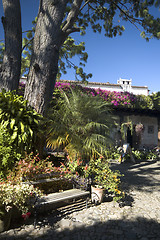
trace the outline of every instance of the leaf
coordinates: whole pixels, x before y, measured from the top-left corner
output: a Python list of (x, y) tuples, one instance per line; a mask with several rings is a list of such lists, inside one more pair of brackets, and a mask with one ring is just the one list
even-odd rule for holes
[(38, 120), (34, 119), (34, 121), (37, 125), (38, 124)]
[(25, 132), (22, 136), (23, 143), (24, 142), (26, 142), (26, 134)]
[(24, 133), (24, 129), (25, 127), (23, 123), (21, 122), (20, 121), (21, 133)]
[(17, 131), (14, 131), (13, 135), (11, 136), (11, 140), (15, 140), (17, 137)]
[(27, 38), (31, 39), (33, 36), (31, 31), (30, 30), (27, 34)]
[(31, 137), (33, 136), (33, 132), (31, 128), (29, 126), (29, 130)]
[(10, 126), (10, 127), (13, 131), (13, 128), (15, 124), (15, 119), (11, 119)]

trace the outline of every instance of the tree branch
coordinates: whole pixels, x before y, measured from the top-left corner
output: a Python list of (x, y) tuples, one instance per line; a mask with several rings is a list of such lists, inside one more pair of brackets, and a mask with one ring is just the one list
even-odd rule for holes
[(24, 45), (21, 51), (23, 52), (24, 49), (33, 41), (34, 37), (32, 39), (28, 41), (28, 43)]
[(62, 29), (62, 30), (65, 34), (68, 29), (70, 30), (70, 33), (73, 27), (73, 25), (79, 13), (81, 5), (83, 1), (84, 0), (74, 0), (73, 5), (72, 3), (72, 7), (69, 13), (68, 14), (66, 21), (66, 23)]
[(29, 32), (34, 32), (33, 28), (32, 30), (27, 30), (22, 32), (22, 34)]
[(112, 0), (113, 3), (120, 11), (121, 12), (125, 15), (129, 22), (132, 24), (141, 32), (141, 31), (138, 27), (133, 21), (141, 22), (141, 20), (139, 19), (134, 18), (126, 13), (121, 7), (119, 7), (117, 3), (114, 3), (116, 2)]
[(87, 0), (89, 1), (86, 1), (82, 7), (81, 6), (80, 12), (88, 3), (92, 0)]
[(76, 27), (72, 27), (71, 29), (67, 29), (66, 32), (67, 36), (68, 35), (74, 32), (80, 32), (80, 28)]

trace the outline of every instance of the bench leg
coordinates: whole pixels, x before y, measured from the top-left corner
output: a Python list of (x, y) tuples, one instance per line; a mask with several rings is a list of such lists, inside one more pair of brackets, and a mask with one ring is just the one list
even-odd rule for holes
[(37, 213), (36, 206), (34, 206), (34, 229), (36, 229), (37, 216)]
[(86, 210), (88, 208), (88, 204), (89, 198), (87, 196), (86, 201)]

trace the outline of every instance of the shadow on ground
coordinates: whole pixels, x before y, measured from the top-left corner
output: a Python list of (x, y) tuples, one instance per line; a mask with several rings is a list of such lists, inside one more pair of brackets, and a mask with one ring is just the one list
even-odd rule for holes
[(115, 170), (119, 170), (124, 176), (123, 175), (121, 179), (122, 181), (122, 185), (124, 190), (127, 191), (134, 189), (138, 190), (139, 191), (143, 191), (152, 192), (159, 188), (160, 180), (160, 161), (156, 160), (149, 160), (145, 162), (136, 163), (136, 164), (125, 162), (122, 164), (114, 164), (110, 167)]
[[(83, 210), (86, 206), (84, 201), (78, 203), (77, 205), (77, 201), (74, 206), (74, 204), (68, 205), (60, 210), (49, 210), (50, 214), (46, 215), (46, 214), (39, 215), (36, 225), (36, 229), (33, 229), (33, 218), (29, 219), (28, 228), (31, 230), (26, 232), (25, 229), (20, 231), (16, 230), (17, 224), (15, 224), (15, 229), (12, 225), (12, 231), (4, 233), (0, 236), (0, 240), (9, 240), (24, 239), (29, 240), (33, 239), (46, 240), (52, 239), (53, 240), (96, 240), (159, 240), (160, 232), (160, 224), (154, 220), (148, 220), (145, 218), (134, 218), (130, 220), (125, 219), (117, 220), (109, 220), (103, 223), (94, 221), (94, 225), (90, 224), (90, 226), (84, 225), (83, 222), (78, 222), (73, 218), (69, 218), (69, 214)], [(160, 169), (160, 161), (148, 161), (134, 164), (130, 163), (116, 164), (112, 165), (112, 169), (119, 170), (124, 175), (122, 178), (122, 185), (123, 189), (127, 192), (128, 190), (128, 196), (126, 193), (126, 199), (122, 203), (122, 207), (127, 205), (131, 205), (134, 200), (129, 194), (132, 189), (135, 189), (139, 191), (148, 191), (150, 192), (159, 191)], [(63, 220), (63, 225), (61, 222), (61, 227), (57, 224), (59, 220)]]
[(49, 240), (49, 239), (56, 240), (62, 240), (60, 239), (67, 240), (95, 240), (93, 239), (100, 240), (136, 240), (140, 239), (151, 240), (158, 240), (160, 235), (160, 224), (152, 220), (147, 220), (143, 218), (138, 218), (132, 221), (125, 220), (111, 220), (103, 223), (97, 222), (91, 226), (86, 226), (82, 223), (78, 223), (72, 222), (72, 225), (67, 227), (63, 229), (59, 232), (58, 227), (56, 230), (56, 226), (48, 217), (48, 222), (45, 223), (47, 227), (47, 223), (53, 228), (51, 229), (43, 228), (43, 232), (41, 231), (41, 227), (37, 225), (36, 232), (36, 236), (32, 237), (32, 231), (28, 234), (22, 234), (19, 236), (17, 235), (16, 237), (11, 235), (9, 236), (2, 236), (1, 240), (32, 239), (37, 239), (42, 240), (40, 239)]

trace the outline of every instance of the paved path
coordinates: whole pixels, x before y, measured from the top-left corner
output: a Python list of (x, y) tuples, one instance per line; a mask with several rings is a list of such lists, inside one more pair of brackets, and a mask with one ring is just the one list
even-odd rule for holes
[(34, 239), (45, 240), (95, 240), (150, 240), (160, 240), (160, 161), (150, 161), (152, 160), (138, 164), (132, 164), (126, 163), (119, 165), (114, 165), (113, 168), (118, 169), (126, 175), (122, 179), (124, 188), (127, 194), (124, 202), (120, 204), (113, 202), (105, 202), (97, 206), (90, 206), (86, 211), (85, 207), (85, 203), (82, 201), (78, 203), (74, 204), (54, 210), (50, 214), (39, 217), (36, 229), (33, 226), (33, 219), (30, 219), (27, 225), (18, 228), (14, 228), (0, 235), (0, 239), (4, 240), (23, 239), (30, 240)]

